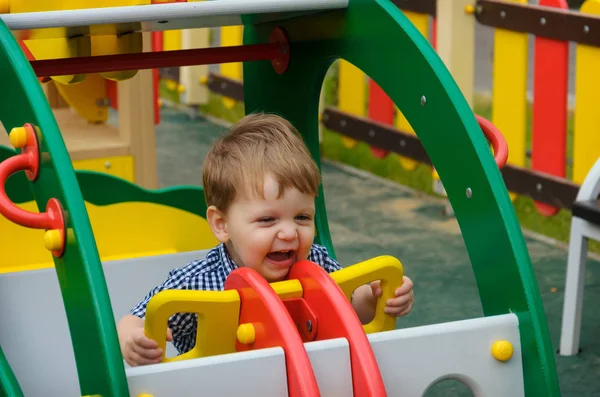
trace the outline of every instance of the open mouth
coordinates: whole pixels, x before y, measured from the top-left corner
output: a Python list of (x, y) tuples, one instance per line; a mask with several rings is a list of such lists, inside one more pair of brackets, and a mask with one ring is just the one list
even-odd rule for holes
[(271, 252), (267, 254), (267, 258), (276, 263), (286, 262), (290, 260), (293, 260), (295, 256), (295, 251), (291, 250), (281, 250), (283, 251), (279, 251)]

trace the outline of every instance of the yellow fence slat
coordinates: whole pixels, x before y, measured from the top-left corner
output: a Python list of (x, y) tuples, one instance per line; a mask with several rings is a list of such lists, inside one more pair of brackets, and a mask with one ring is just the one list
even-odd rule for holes
[[(437, 52), (460, 89), (468, 104), (472, 107), (474, 87), (475, 43), (475, 26), (476, 20), (468, 10), (473, 7), (473, 0), (446, 0), (436, 2), (436, 14), (435, 47)], [(438, 194), (446, 196), (447, 194), (438, 174), (434, 167), (432, 174), (432, 190)]]
[[(344, 60), (339, 60), (339, 66), (338, 79), (339, 83), (338, 90), (338, 106), (339, 110), (346, 112), (355, 116), (363, 117), (366, 113), (366, 78), (364, 73), (358, 68), (352, 64)], [(347, 137), (342, 137), (342, 141), (345, 147), (351, 148), (357, 145), (358, 141)]]
[[(243, 26), (224, 26), (220, 28), (221, 40), (221, 46), (237, 46), (242, 44), (243, 38)], [(226, 77), (237, 80), (242, 81), (242, 63), (228, 63), (220, 65), (220, 73)], [(234, 107), (237, 101), (231, 98), (223, 98), (223, 103), (226, 108), (231, 109)]]
[[(415, 13), (407, 11), (403, 11), (405, 15), (420, 32), (425, 38), (429, 39), (429, 26), (430, 16), (426, 14)], [(404, 132), (415, 134), (414, 130), (408, 121), (399, 109), (396, 106), (396, 117), (395, 124), (396, 128)], [(403, 168), (410, 171), (415, 169), (419, 164), (419, 162), (399, 155), (399, 160)]]
[[(492, 122), (503, 134), (508, 144), (509, 152), (508, 163), (519, 166), (525, 166), (526, 156), (526, 118), (527, 100), (526, 96), (527, 84), (528, 38), (528, 34), (509, 31), (501, 29), (496, 29), (494, 35), (493, 88)], [(506, 0), (518, 3), (527, 4), (527, 0)], [(516, 195), (511, 193), (511, 199), (515, 199)]]
[[(597, 108), (600, 101), (600, 80), (598, 72), (600, 68), (600, 48), (578, 44), (576, 48), (576, 63), (575, 86), (576, 102), (574, 118), (573, 165), (573, 179), (575, 183), (581, 184), (592, 166), (600, 155), (600, 113)], [(580, 12), (588, 14), (600, 15), (600, 0), (588, 0), (580, 7)]]
[(165, 51), (182, 50), (182, 34), (181, 30), (168, 30), (163, 32), (163, 50)]

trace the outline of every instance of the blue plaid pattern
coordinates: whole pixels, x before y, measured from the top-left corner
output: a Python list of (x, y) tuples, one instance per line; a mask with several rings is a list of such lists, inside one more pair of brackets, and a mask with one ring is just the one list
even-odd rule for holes
[[(204, 259), (193, 261), (183, 267), (174, 269), (170, 271), (166, 280), (160, 285), (152, 289), (129, 313), (144, 319), (149, 300), (157, 293), (164, 290), (224, 290), (224, 285), (227, 277), (237, 266), (231, 258), (224, 244), (220, 244), (209, 251)], [(173, 333), (173, 344), (181, 355), (194, 347), (197, 328), (197, 315), (190, 313), (178, 313), (170, 317), (168, 324)], [(327, 249), (322, 245), (313, 244), (308, 259), (320, 266), (329, 273), (342, 269), (338, 262), (329, 256)]]

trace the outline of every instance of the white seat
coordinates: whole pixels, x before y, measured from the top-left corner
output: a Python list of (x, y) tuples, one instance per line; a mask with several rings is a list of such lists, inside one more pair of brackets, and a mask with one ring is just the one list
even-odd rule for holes
[(560, 346), (559, 353), (564, 356), (575, 355), (579, 352), (579, 345), (586, 265), (588, 241), (589, 237), (600, 242), (600, 223), (598, 217), (600, 213), (597, 208), (597, 200), (600, 189), (600, 159), (598, 159), (587, 175), (579, 191), (574, 204), (571, 226), (568, 259), (566, 274), (565, 289)]

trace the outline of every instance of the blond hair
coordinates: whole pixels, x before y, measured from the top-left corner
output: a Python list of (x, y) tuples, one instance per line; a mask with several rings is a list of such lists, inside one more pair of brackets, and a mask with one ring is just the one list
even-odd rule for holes
[(279, 184), (279, 198), (286, 188), (295, 188), (305, 194), (317, 195), (320, 182), (320, 172), (296, 128), (288, 121), (274, 114), (254, 113), (243, 118), (230, 129), (227, 134), (219, 138), (207, 155), (203, 167), (203, 185), (207, 207), (213, 205), (225, 213), (238, 193), (247, 194), (254, 194), (264, 198), (263, 188), (266, 174), (271, 173)]

